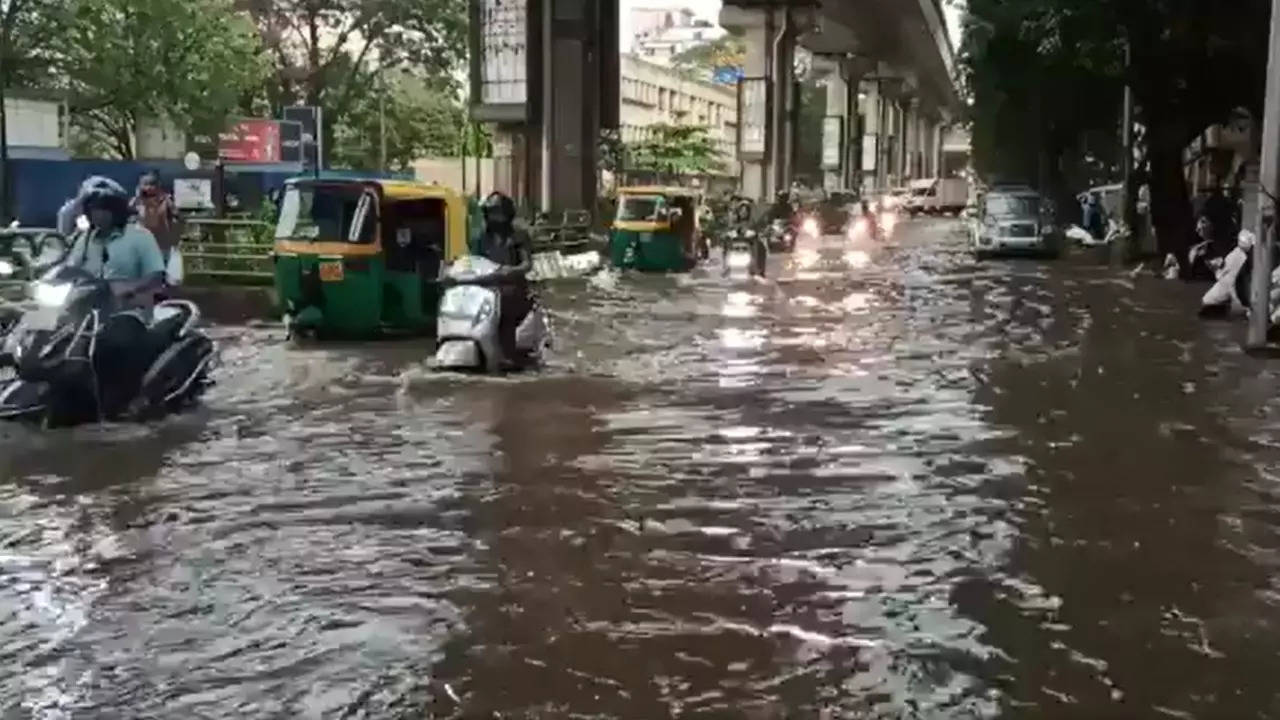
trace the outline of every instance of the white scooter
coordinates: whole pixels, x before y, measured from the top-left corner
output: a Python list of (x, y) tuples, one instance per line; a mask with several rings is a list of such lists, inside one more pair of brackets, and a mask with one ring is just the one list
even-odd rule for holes
[(475, 282), (496, 273), (501, 266), (483, 256), (461, 256), (447, 268), (444, 276), (457, 282), (446, 289), (441, 298), (437, 322), (437, 349), (433, 360), (436, 369), (478, 371), (496, 373), (510, 367), (524, 368), (539, 366), (551, 341), (551, 331), (545, 310), (536, 303), (516, 329), (515, 344), (518, 356), (511, 358), (505, 357), (499, 333), (502, 308), (499, 289)]

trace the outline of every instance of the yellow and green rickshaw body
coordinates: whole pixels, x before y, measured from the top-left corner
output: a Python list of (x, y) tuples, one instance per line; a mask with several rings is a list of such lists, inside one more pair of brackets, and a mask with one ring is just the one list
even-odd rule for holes
[[(616, 268), (655, 272), (687, 271), (696, 265), (698, 258), (699, 216), (700, 194), (696, 191), (679, 187), (646, 186), (622, 188), (618, 191), (617, 213), (610, 235), (609, 252), (611, 262)], [(674, 220), (668, 213), (671, 208), (680, 208), (681, 216)]]
[(297, 178), (287, 182), (282, 197), (274, 251), (274, 282), (279, 304), (292, 328), (324, 337), (358, 337), (394, 333), (428, 333), (434, 331), (439, 292), (436, 282), (442, 266), (466, 252), (467, 224), (465, 199), (447, 187), (400, 180)]

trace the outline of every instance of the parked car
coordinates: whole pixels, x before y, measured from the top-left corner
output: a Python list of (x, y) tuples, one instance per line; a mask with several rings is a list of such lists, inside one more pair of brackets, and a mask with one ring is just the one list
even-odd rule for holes
[(972, 250), (978, 259), (1001, 254), (1025, 254), (1043, 256), (1056, 256), (1060, 250), (1059, 234), (1054, 224), (1051, 210), (1039, 193), (1029, 188), (1001, 188), (989, 190), (969, 219)]

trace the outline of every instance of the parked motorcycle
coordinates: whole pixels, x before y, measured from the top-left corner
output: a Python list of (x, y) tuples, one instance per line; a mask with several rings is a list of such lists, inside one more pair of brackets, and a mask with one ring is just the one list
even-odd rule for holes
[(200, 317), (199, 308), (192, 302), (178, 300), (159, 302), (150, 314), (118, 310), (117, 300), (108, 283), (80, 269), (60, 265), (45, 273), (32, 287), (32, 299), (0, 343), (0, 367), (13, 368), (17, 376), (0, 384), (0, 419), (36, 422), (48, 428), (104, 421), (144, 421), (183, 409), (197, 400), (212, 383), (209, 375), (215, 358), (215, 343), (195, 327)]
[(442, 294), (437, 321), (437, 349), (433, 361), (437, 369), (497, 373), (505, 369), (521, 369), (539, 366), (551, 342), (552, 334), (546, 311), (536, 302), (517, 327), (515, 333), (516, 357), (506, 357), (500, 337), (500, 323), (503, 311), (500, 290), (482, 282), (502, 267), (484, 256), (461, 256), (448, 267), (445, 276), (455, 282)]

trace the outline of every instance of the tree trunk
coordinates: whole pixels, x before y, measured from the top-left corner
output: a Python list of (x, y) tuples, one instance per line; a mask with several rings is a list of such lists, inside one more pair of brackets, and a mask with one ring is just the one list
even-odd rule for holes
[(1176, 127), (1150, 127), (1148, 134), (1148, 154), (1150, 165), (1149, 181), (1152, 219), (1157, 239), (1157, 247), (1162, 258), (1171, 252), (1177, 259), (1184, 274), (1188, 271), (1187, 252), (1194, 242), (1194, 220), (1188, 195), (1183, 164), (1184, 144), (1180, 141), (1184, 134)]

